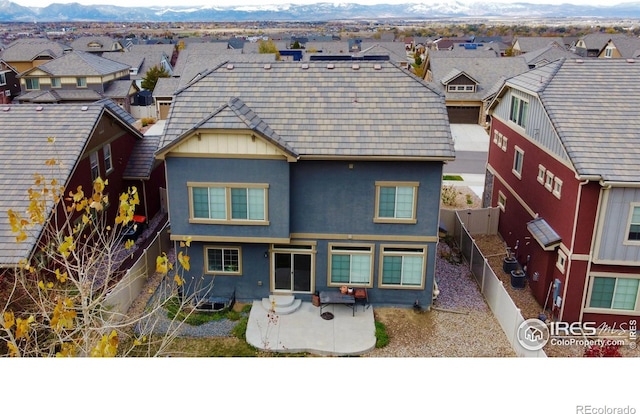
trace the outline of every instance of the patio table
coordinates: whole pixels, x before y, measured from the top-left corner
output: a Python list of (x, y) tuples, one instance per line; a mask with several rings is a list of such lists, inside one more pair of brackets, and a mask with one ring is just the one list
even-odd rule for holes
[(321, 291), (319, 295), (320, 301), (320, 314), (322, 314), (323, 308), (329, 305), (338, 304), (343, 304), (352, 308), (352, 316), (355, 316), (355, 299), (353, 295), (347, 295), (343, 294), (338, 291)]

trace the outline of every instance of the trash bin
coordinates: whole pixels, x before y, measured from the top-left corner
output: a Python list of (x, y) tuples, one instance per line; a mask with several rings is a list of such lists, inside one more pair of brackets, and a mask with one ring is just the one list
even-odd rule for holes
[(511, 270), (511, 286), (515, 289), (521, 289), (525, 288), (526, 276), (526, 274), (521, 269)]
[(512, 271), (517, 269), (519, 266), (519, 264), (516, 258), (511, 256), (510, 256), (503, 258), (503, 271), (508, 274)]

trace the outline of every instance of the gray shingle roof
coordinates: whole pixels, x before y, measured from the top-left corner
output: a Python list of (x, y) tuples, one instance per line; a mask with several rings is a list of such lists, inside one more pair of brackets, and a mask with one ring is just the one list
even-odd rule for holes
[(622, 58), (637, 58), (640, 54), (640, 38), (634, 37), (625, 37), (612, 38), (612, 42), (621, 55)]
[(106, 52), (121, 49), (123, 48), (122, 43), (108, 36), (83, 36), (73, 40), (70, 44), (74, 51), (75, 50), (95, 53)]
[(582, 176), (600, 176), (606, 181), (621, 182), (640, 182), (640, 118), (637, 113), (640, 106), (640, 62), (620, 59), (562, 59), (509, 80), (508, 84), (537, 93), (547, 112), (549, 117), (577, 172)]
[(550, 45), (543, 48), (531, 51), (521, 55), (526, 61), (529, 66), (532, 67), (551, 62), (563, 58), (579, 58), (579, 55), (556, 45)]
[(69, 50), (70, 48), (60, 43), (45, 39), (33, 39), (26, 38), (22, 39), (18, 39), (7, 46), (0, 54), (0, 58), (8, 62), (29, 62), (42, 55), (51, 56), (51, 58), (56, 58), (62, 56), (66, 50)]
[(152, 94), (154, 98), (162, 98), (171, 97), (175, 91), (179, 88), (180, 82), (180, 78), (158, 78), (158, 80)]
[[(0, 213), (0, 267), (13, 265), (30, 254), (42, 229), (36, 227), (26, 240), (18, 244), (9, 224), (7, 212), (10, 208), (24, 214), (29, 203), (27, 190), (34, 185), (34, 173), (44, 174), (47, 181), (54, 178), (63, 184), (67, 182), (84, 150), (88, 139), (106, 108), (112, 113), (117, 113), (109, 100), (81, 105), (76, 104), (56, 105), (0, 105), (0, 157), (3, 167), (0, 176)], [(45, 165), (46, 160), (54, 158), (61, 163), (54, 168)], [(47, 142), (49, 137), (56, 138), (54, 143)]]
[(104, 93), (105, 97), (116, 98), (125, 98), (130, 96), (130, 91), (134, 82), (133, 80), (117, 80), (109, 83), (106, 87)]
[(518, 37), (514, 39), (514, 46), (517, 42), (520, 51), (524, 53), (543, 48), (555, 42), (560, 46), (564, 46), (564, 42), (561, 37), (528, 37), (524, 36), (522, 37)]
[(80, 51), (74, 51), (64, 55), (30, 70), (30, 71), (41, 70), (53, 76), (103, 76), (119, 72), (124, 70), (128, 71), (130, 66), (89, 53)]
[[(175, 95), (165, 130), (164, 147), (204, 121), (213, 122), (220, 107), (232, 103), (234, 98), (239, 98), (254, 115), (262, 121), (291, 149), (302, 156), (389, 157), (420, 157), (453, 158), (454, 150), (443, 96), (433, 90), (431, 86), (390, 62), (359, 62), (359, 69), (353, 69), (352, 62), (304, 62), (241, 63), (234, 62), (232, 66), (222, 65)], [(244, 120), (233, 124), (238, 128), (248, 128)], [(229, 111), (219, 111), (220, 116), (227, 116)]]
[(160, 143), (160, 136), (144, 136), (143, 140), (138, 140), (135, 145), (130, 156), (128, 163), (123, 173), (123, 178), (132, 180), (141, 179), (147, 179), (150, 177), (155, 160), (155, 156), (154, 155), (158, 148)]
[(96, 101), (104, 98), (104, 96), (97, 91), (89, 89), (58, 89), (54, 90), (42, 90), (32, 91), (18, 96), (17, 100), (21, 102), (43, 103), (47, 103), (69, 101)]
[[(521, 73), (526, 72), (529, 68), (523, 57), (507, 57), (499, 58), (491, 57), (487, 58), (483, 57), (472, 58), (450, 57), (443, 57), (442, 53), (430, 58), (430, 69), (433, 75), (434, 86), (439, 90), (446, 95), (447, 99), (454, 100), (474, 100), (479, 101), (486, 97), (488, 93), (499, 79), (504, 78), (508, 78)], [(453, 74), (455, 70), (458, 75), (463, 72), (478, 82), (478, 84), (475, 92), (448, 92), (446, 86), (442, 82), (449, 79)]]

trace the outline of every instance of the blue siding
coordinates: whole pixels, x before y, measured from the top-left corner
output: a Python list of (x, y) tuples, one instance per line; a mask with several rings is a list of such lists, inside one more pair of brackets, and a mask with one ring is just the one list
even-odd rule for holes
[[(368, 234), (415, 236), (433, 236), (437, 235), (442, 173), (442, 163), (418, 162), (389, 162), (306, 161), (292, 164), (291, 181), (291, 233)], [(375, 207), (375, 181), (419, 181), (417, 211), (417, 224), (387, 224), (373, 222)], [(351, 163), (353, 168), (348, 168)]]
[[(167, 157), (166, 161), (168, 176), (168, 192), (172, 234), (199, 236), (244, 237), (261, 238), (289, 238), (289, 167), (287, 161), (273, 160), (219, 159)], [(261, 183), (269, 184), (268, 197), (270, 226), (252, 225), (232, 225), (192, 224), (188, 222), (189, 216), (188, 193), (187, 182)]]

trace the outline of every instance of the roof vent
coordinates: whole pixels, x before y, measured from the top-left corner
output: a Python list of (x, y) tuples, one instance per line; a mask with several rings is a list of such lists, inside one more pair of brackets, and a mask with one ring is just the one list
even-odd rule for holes
[(379, 64), (374, 64), (373, 68), (375, 69), (373, 70), (381, 70), (382, 68), (383, 67)]
[(9, 106), (5, 106), (4, 108), (3, 106), (3, 111), (6, 112), (10, 111), (11, 107)]
[(353, 64), (352, 66), (352, 70), (359, 70), (360, 68), (359, 64)]
[(309, 65), (305, 63), (301, 65), (301, 69), (305, 70), (309, 69)]
[(82, 106), (81, 109), (81, 111), (86, 111), (88, 110), (88, 106)]
[(39, 112), (43, 110), (43, 107), (42, 106), (38, 106), (34, 109)]
[(264, 70), (270, 70), (271, 68), (271, 64), (268, 63), (264, 65)]
[(232, 64), (228, 64), (226, 67), (227, 70), (232, 70), (234, 69), (234, 65)]
[(635, 59), (631, 58), (629, 58), (625, 61), (628, 63), (635, 63)]
[(583, 61), (585, 60), (580, 59), (576, 59), (575, 62), (580, 64), (585, 62)]
[(327, 64), (327, 69), (329, 69), (330, 70), (335, 68), (335, 65), (331, 63)]

